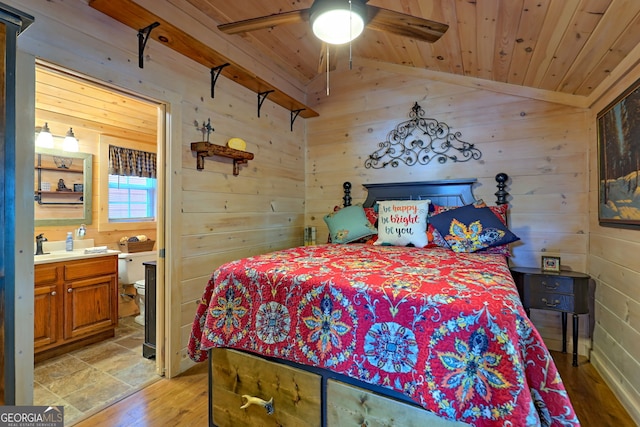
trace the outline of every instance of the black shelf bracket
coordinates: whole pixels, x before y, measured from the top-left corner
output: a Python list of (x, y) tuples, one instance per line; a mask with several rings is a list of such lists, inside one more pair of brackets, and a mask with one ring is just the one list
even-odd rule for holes
[(290, 115), (291, 113), (290, 130), (293, 131), (293, 125), (295, 120), (298, 116), (301, 113), (299, 112), (306, 110), (303, 108), (301, 109), (291, 110)]
[(221, 65), (211, 68), (211, 98), (215, 98), (215, 86), (218, 78), (221, 72), (225, 67), (230, 65), (230, 63), (225, 63)]
[(262, 105), (264, 101), (270, 93), (274, 92), (274, 90), (267, 90), (269, 91), (260, 92), (257, 94), (258, 102), (257, 112), (257, 116), (260, 117), (260, 112)]
[(138, 41), (138, 46), (139, 68), (143, 68), (144, 64), (144, 50), (145, 48), (152, 30), (160, 25), (160, 22), (155, 22), (144, 28), (138, 30), (138, 35), (137, 33)]

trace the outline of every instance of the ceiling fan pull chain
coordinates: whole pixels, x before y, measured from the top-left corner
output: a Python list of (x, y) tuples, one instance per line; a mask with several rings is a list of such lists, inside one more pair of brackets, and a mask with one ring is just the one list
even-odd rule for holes
[(329, 96), (329, 91), (330, 93), (329, 86), (329, 76), (330, 70), (329, 59), (330, 55), (329, 54), (329, 45), (330, 44), (326, 43), (326, 95)]
[(349, 16), (350, 23), (349, 28), (350, 33), (349, 42), (349, 70), (352, 70), (352, 38), (353, 40), (352, 33), (353, 28), (352, 23), (352, 4), (351, 0), (349, 0), (349, 7), (350, 11)]

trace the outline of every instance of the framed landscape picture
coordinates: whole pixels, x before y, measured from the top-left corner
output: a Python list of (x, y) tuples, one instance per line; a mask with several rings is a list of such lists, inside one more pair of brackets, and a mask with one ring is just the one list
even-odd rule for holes
[(600, 112), (597, 117), (599, 164), (599, 224), (605, 226), (632, 228), (640, 228), (640, 79), (613, 102)]

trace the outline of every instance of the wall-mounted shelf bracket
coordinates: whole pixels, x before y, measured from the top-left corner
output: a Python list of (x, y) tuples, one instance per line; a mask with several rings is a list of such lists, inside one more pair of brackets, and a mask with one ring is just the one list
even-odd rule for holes
[(215, 98), (215, 86), (218, 78), (222, 70), (226, 67), (230, 65), (230, 63), (224, 63), (224, 64), (211, 68), (211, 98)]
[(161, 24), (158, 22), (154, 22), (146, 27), (138, 30), (138, 35), (137, 33), (138, 40), (138, 44), (139, 68), (143, 68), (144, 64), (144, 50), (145, 48), (152, 30)]
[[(154, 31), (151, 37), (189, 59), (210, 69), (220, 64), (229, 63), (231, 64), (222, 71), (223, 76), (255, 93), (274, 88), (275, 92), (269, 95), (269, 100), (287, 110), (302, 108), (306, 109), (300, 114), (303, 118), (316, 117), (320, 115), (309, 106), (305, 105), (293, 97), (280, 90), (269, 81), (259, 78), (254, 72), (240, 65), (203, 42), (192, 36), (185, 31), (151, 11), (141, 6), (139, 0), (84, 0), (91, 7), (136, 30), (156, 21), (161, 24), (159, 31)], [(151, 6), (153, 1), (143, 1)]]
[(233, 175), (237, 176), (239, 173), (239, 166), (242, 164), (247, 164), (249, 160), (254, 160), (254, 154), (252, 153), (234, 149), (224, 146), (214, 144), (204, 141), (199, 142), (191, 142), (191, 150), (197, 153), (197, 169), (200, 170), (204, 169), (204, 158), (207, 157), (216, 155), (233, 159)]
[(291, 116), (290, 126), (290, 130), (293, 131), (293, 126), (294, 122), (300, 113), (301, 112), (305, 110), (304, 108), (302, 109), (291, 110), (290, 114)]
[(274, 90), (267, 90), (269, 91), (260, 92), (257, 94), (258, 102), (257, 112), (257, 116), (260, 117), (260, 112), (262, 105), (267, 97), (270, 93), (274, 92)]

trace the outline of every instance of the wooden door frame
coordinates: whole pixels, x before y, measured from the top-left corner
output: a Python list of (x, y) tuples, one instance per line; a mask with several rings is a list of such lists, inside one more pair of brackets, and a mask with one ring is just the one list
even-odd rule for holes
[[(22, 136), (22, 142), (30, 141), (33, 145), (33, 137), (25, 140), (26, 135), (20, 134), (19, 127), (18, 101), (16, 77), (18, 67), (17, 36), (33, 22), (33, 17), (6, 5), (0, 3), (0, 95), (2, 99), (0, 103), (0, 200), (2, 200), (2, 210), (0, 214), (0, 405), (16, 405), (17, 381), (24, 380), (16, 374), (24, 365), (19, 354), (22, 342), (16, 331), (16, 312), (22, 309), (24, 302), (20, 300), (22, 289), (17, 290), (18, 279), (29, 277), (29, 270), (33, 279), (33, 251), (24, 247), (25, 239), (18, 234), (29, 221), (33, 222), (33, 216), (24, 218), (24, 205), (21, 194), (26, 175), (33, 175), (20, 166), (24, 150), (18, 150), (18, 135)], [(28, 265), (29, 259), (31, 263), (30, 271)]]

